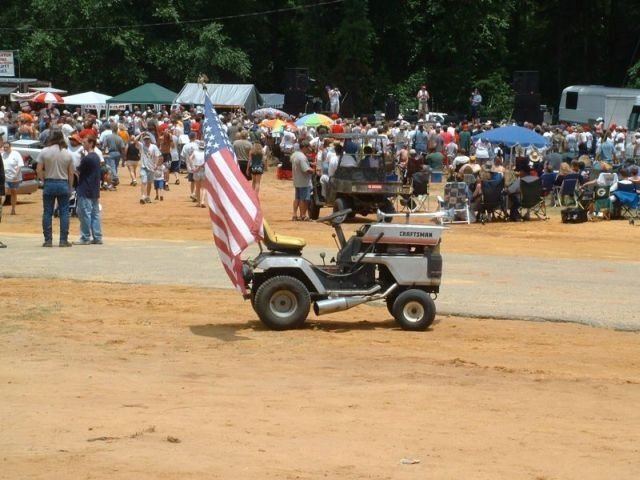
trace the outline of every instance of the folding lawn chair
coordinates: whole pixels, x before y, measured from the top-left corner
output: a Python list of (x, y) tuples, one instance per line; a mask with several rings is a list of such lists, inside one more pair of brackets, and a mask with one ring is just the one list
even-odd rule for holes
[(444, 213), (440, 219), (440, 223), (471, 223), (471, 215), (469, 203), (470, 195), (467, 185), (463, 182), (447, 182), (444, 187), (444, 198), (438, 195), (439, 212)]
[(532, 214), (536, 216), (539, 219), (547, 220), (548, 218), (546, 212), (546, 203), (543, 195), (541, 178), (531, 182), (520, 181), (521, 200), (520, 207), (520, 213), (523, 219), (530, 219)]
[[(573, 174), (566, 175), (563, 180), (558, 193), (558, 200), (559, 206), (563, 207), (570, 206), (578, 206), (578, 201), (576, 197), (576, 189), (579, 183), (580, 175), (577, 173), (571, 173)], [(566, 200), (569, 199), (569, 202)]]
[(557, 172), (546, 172), (541, 175), (542, 193), (544, 197), (551, 197), (551, 202), (550, 206), (556, 207), (558, 205), (557, 198), (557, 194), (558, 190), (555, 185), (555, 181), (557, 177)]
[(633, 225), (638, 218), (638, 209), (640, 201), (640, 197), (636, 189), (635, 184), (622, 183), (618, 182), (616, 190), (612, 193), (616, 200), (615, 204), (616, 210), (616, 217), (623, 218), (628, 218)]
[(593, 211), (595, 202), (595, 186), (584, 186), (576, 189), (576, 196), (579, 206), (586, 211)]
[(504, 184), (502, 177), (497, 177), (496, 179), (488, 180), (483, 180), (481, 183), (481, 192), (482, 196), (479, 211), (479, 219), (483, 224), (489, 221), (502, 220), (506, 218), (504, 206), (503, 188)]
[(404, 196), (400, 200), (402, 210), (411, 212), (428, 211), (429, 207), (429, 186), (430, 172), (426, 171), (421, 171), (413, 174), (411, 184), (411, 192), (408, 197)]

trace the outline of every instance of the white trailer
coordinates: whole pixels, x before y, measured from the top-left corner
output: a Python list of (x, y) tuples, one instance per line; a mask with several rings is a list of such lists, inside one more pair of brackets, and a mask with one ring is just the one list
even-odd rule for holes
[(602, 118), (606, 127), (612, 124), (622, 125), (632, 130), (638, 128), (640, 109), (640, 89), (617, 88), (598, 86), (582, 86), (578, 85), (568, 87), (563, 90), (559, 108), (559, 121), (578, 123), (595, 123), (597, 119)]

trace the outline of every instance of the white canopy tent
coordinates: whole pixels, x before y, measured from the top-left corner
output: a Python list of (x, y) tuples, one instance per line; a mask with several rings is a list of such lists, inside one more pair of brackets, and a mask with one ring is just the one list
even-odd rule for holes
[(67, 92), (68, 91), (52, 87), (29, 87), (29, 90), (37, 92), (53, 93), (60, 94), (66, 94)]
[[(263, 99), (255, 86), (251, 84), (206, 84), (206, 89), (213, 105), (217, 108), (243, 108), (249, 115), (263, 104)], [(173, 104), (180, 104), (203, 105), (205, 95), (203, 85), (196, 83), (187, 83), (179, 93), (175, 99)]]
[[(107, 102), (112, 96), (91, 91), (86, 92), (63, 97), (65, 105), (76, 105), (81, 107), (83, 111), (86, 110), (96, 110), (99, 116), (101, 111), (107, 109)], [(117, 110), (129, 108), (131, 106), (126, 104), (118, 105), (109, 105), (110, 110)]]

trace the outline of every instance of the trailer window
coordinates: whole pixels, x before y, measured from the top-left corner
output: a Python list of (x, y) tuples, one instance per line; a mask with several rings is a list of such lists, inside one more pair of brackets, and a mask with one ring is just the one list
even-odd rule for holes
[(568, 109), (576, 110), (578, 105), (578, 92), (567, 92), (566, 95), (565, 108)]
[(634, 131), (640, 128), (640, 106), (636, 105), (632, 108), (632, 110), (628, 123), (628, 131)]

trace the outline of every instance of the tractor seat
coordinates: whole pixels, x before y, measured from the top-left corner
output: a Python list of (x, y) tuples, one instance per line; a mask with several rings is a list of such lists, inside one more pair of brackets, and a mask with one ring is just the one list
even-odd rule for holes
[(290, 252), (300, 252), (306, 244), (304, 239), (297, 237), (276, 234), (270, 226), (267, 221), (263, 219), (264, 235), (263, 242), (267, 249), (271, 251)]

